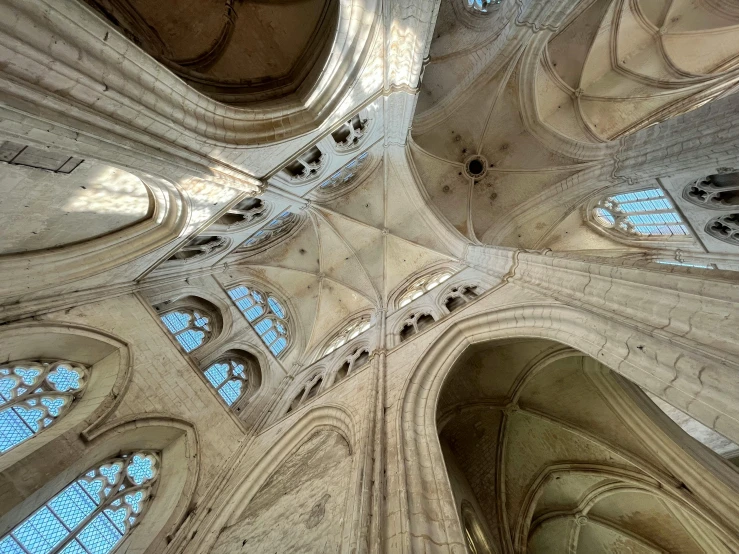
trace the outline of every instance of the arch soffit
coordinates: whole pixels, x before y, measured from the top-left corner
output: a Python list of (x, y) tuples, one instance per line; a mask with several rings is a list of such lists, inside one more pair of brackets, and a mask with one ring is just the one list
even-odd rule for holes
[[(162, 65), (141, 51), (105, 21), (80, 3), (68, 0), (52, 5), (44, 3), (43, 15), (26, 7), (19, 12), (23, 18), (34, 20), (43, 18), (50, 21), (61, 40), (78, 47), (70, 50), (97, 53), (93, 62), (76, 60), (76, 56), (56, 54), (58, 59), (51, 58), (40, 42), (34, 46), (43, 53), (48, 68), (62, 64), (87, 76), (90, 83), (99, 81), (90, 71), (97, 67), (116, 67), (119, 74), (109, 76), (107, 80), (126, 104), (136, 105), (136, 110), (155, 120), (160, 120), (160, 115), (179, 114), (179, 121), (169, 126), (199, 142), (214, 145), (249, 145), (288, 139), (318, 128), (322, 120), (339, 106), (360, 74), (363, 63), (371, 51), (373, 40), (381, 26), (382, 19), (378, 2), (371, 0), (362, 4), (351, 0), (339, 0), (338, 24), (324, 69), (315, 85), (308, 90), (301, 86), (293, 96), (253, 108), (228, 106), (215, 101), (191, 88), (169, 71), (162, 71)], [(140, 83), (142, 71), (151, 78), (150, 94), (137, 94), (128, 88), (133, 84)], [(357, 26), (352, 22), (366, 18), (366, 14), (373, 14), (371, 24)], [(202, 120), (213, 121), (214, 125), (202, 126)], [(83, 86), (86, 79), (79, 82)]]
[[(188, 224), (190, 212), (190, 201), (188, 195), (175, 183), (162, 178), (146, 177), (132, 173), (141, 180), (147, 191), (152, 205), (151, 213), (145, 220), (96, 238), (49, 249), (0, 256), (0, 277), (7, 285), (6, 294), (10, 294), (43, 288), (93, 276), (140, 258), (163, 246), (181, 234)], [(21, 273), (27, 277), (22, 280), (13, 277)], [(114, 251), (115, 255), (107, 255)]]
[[(438, 438), (436, 419), (436, 409), (441, 388), (455, 362), (470, 345), (507, 338), (541, 338), (548, 339), (577, 350), (636, 383), (642, 375), (653, 373), (628, 360), (630, 349), (622, 346), (622, 341), (612, 341), (596, 329), (606, 329), (606, 322), (600, 318), (572, 308), (556, 304), (513, 304), (492, 312), (484, 312), (452, 323), (421, 357), (407, 377), (399, 398), (402, 404), (397, 416), (397, 425), (400, 430), (399, 445), (399, 457), (407, 459), (423, 459), (434, 460), (425, 468), (406, 466), (402, 473), (405, 508), (410, 527), (408, 541), (419, 541), (419, 549), (423, 544), (422, 521), (411, 514), (420, 510), (411, 510), (410, 494), (414, 494), (417, 502), (430, 505), (420, 511), (432, 513), (439, 509), (455, 510), (450, 490), (440, 489), (440, 484), (446, 482), (445, 467)], [(464, 543), (459, 529), (445, 527), (446, 541)], [(672, 377), (676, 371), (659, 360), (648, 360)], [(643, 344), (656, 341), (644, 335), (638, 339)], [(715, 421), (726, 416), (718, 411)], [(634, 337), (634, 330), (628, 329), (627, 336)], [(701, 402), (700, 398), (694, 398), (690, 405)], [(434, 503), (442, 503), (444, 507), (430, 506)], [(427, 492), (432, 490), (437, 491), (432, 495)], [(650, 383), (641, 385), (649, 388)]]
[[(103, 343), (111, 348), (97, 360), (77, 360), (63, 352), (58, 353), (60, 359), (70, 359), (93, 365), (116, 351), (120, 355), (117, 374), (111, 385), (94, 396), (100, 399), (83, 422), (87, 424), (80, 434), (84, 441), (89, 441), (91, 435), (99, 429), (120, 404), (131, 382), (133, 375), (133, 356), (127, 342), (113, 334), (87, 326), (64, 322), (23, 322), (0, 327), (0, 343), (7, 344), (10, 338), (31, 339), (37, 337), (48, 342), (49, 334), (74, 335)], [(22, 443), (5, 455), (4, 464), (17, 462), (48, 442), (35, 440)], [(11, 353), (3, 355), (13, 360), (33, 358), (32, 352), (19, 356)], [(50, 428), (52, 434), (47, 430), (39, 436), (51, 437), (50, 441), (60, 435), (53, 433), (58, 424)], [(89, 390), (83, 398), (93, 396)]]

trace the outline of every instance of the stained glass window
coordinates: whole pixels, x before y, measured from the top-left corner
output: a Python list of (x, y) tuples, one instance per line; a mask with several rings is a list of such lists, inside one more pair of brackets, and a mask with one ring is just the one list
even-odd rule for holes
[(286, 235), (298, 224), (299, 220), (297, 215), (288, 211), (284, 211), (273, 219), (262, 228), (254, 233), (250, 238), (243, 243), (243, 249), (253, 250), (260, 249)]
[(502, 0), (467, 0), (468, 6), (474, 10), (483, 13), (487, 13), (490, 6), (496, 6), (500, 4)]
[(671, 202), (659, 188), (626, 193), (611, 196), (600, 201), (594, 210), (595, 219), (601, 226), (614, 229), (625, 234), (639, 236), (684, 236), (690, 234), (687, 227)]
[(229, 358), (217, 362), (213, 364), (204, 371), (205, 376), (221, 397), (225, 401), (227, 405), (231, 406), (246, 392), (248, 379), (246, 362), (237, 358)]
[(204, 314), (202, 311), (182, 308), (161, 315), (161, 319), (167, 328), (175, 337), (184, 349), (188, 353), (201, 346), (210, 338), (212, 331), (210, 324), (210, 317)]
[(407, 288), (405, 293), (399, 298), (399, 307), (402, 307), (408, 304), (415, 299), (423, 295), (451, 277), (453, 273), (449, 270), (443, 270), (441, 271), (435, 272), (420, 278), (415, 281)]
[(288, 315), (282, 303), (272, 295), (244, 286), (239, 286), (229, 290), (229, 295), (272, 353), (276, 356), (284, 352), (288, 345), (288, 330), (287, 323)]
[(333, 340), (329, 343), (324, 352), (324, 356), (329, 354), (338, 348), (339, 348), (365, 331), (370, 328), (370, 323), (369, 318), (365, 317), (354, 320), (338, 333)]
[(139, 522), (147, 508), (159, 475), (159, 454), (149, 451), (138, 451), (109, 459), (84, 473), (6, 535), (0, 539), (0, 554), (109, 554)]
[(83, 393), (88, 381), (89, 371), (84, 365), (63, 361), (52, 362), (34, 361), (20, 361), (0, 365), (0, 455), (50, 426), (69, 411), (73, 404)]

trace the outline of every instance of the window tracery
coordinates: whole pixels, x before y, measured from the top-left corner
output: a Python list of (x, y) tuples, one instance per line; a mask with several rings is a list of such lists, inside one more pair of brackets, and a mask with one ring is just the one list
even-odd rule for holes
[(165, 313), (160, 316), (162, 321), (184, 349), (189, 353), (201, 346), (211, 338), (212, 334), (211, 316), (200, 310), (183, 307)]
[(369, 156), (368, 152), (364, 152), (355, 158), (341, 169), (329, 177), (319, 185), (318, 191), (324, 193), (332, 192), (342, 188), (354, 180), (359, 170), (364, 166), (367, 161)]
[(335, 143), (337, 150), (342, 151), (350, 150), (358, 146), (362, 138), (366, 135), (369, 128), (369, 119), (357, 114), (332, 133), (332, 137)]
[(298, 216), (290, 211), (285, 211), (280, 214), (271, 221), (264, 227), (255, 233), (243, 243), (243, 249), (254, 250), (264, 247), (285, 236), (293, 230), (299, 221)]
[(369, 363), (369, 353), (368, 349), (364, 347), (361, 347), (353, 350), (336, 372), (333, 383), (334, 385), (347, 377), (355, 370)]
[(14, 554), (107, 554), (113, 551), (140, 521), (147, 511), (157, 485), (160, 469), (160, 458), (158, 453), (153, 451), (135, 451), (109, 459), (89, 469), (17, 526), (0, 540), (0, 552)]
[(431, 290), (451, 277), (453, 273), (451, 270), (446, 269), (438, 271), (422, 277), (416, 280), (410, 285), (399, 299), (398, 302), (399, 307), (402, 307)]
[(228, 210), (218, 221), (219, 225), (223, 225), (229, 228), (244, 227), (257, 222), (267, 215), (267, 204), (262, 200), (255, 197), (251, 197), (243, 200)]
[(368, 329), (371, 324), (368, 316), (366, 316), (361, 318), (354, 320), (341, 330), (327, 346), (322, 355), (325, 356), (352, 340)]
[(501, 4), (501, 0), (467, 0), (468, 7), (477, 12), (484, 13), (488, 13), (488, 8)]
[(724, 242), (737, 246), (739, 246), (739, 213), (732, 213), (716, 217), (709, 221), (705, 229), (708, 234), (713, 237)]
[(614, 195), (599, 201), (593, 211), (595, 220), (599, 225), (607, 229), (612, 229), (625, 235), (635, 237), (662, 236), (660, 237), (683, 236), (690, 234), (686, 225), (671, 202), (659, 188), (638, 191)]
[(205, 257), (216, 251), (221, 250), (226, 246), (227, 242), (225, 238), (216, 236), (198, 236), (188, 241), (174, 254), (169, 258), (170, 260), (191, 261)]
[(475, 285), (461, 285), (452, 287), (445, 296), (444, 305), (450, 313), (460, 308), (469, 302), (478, 297), (478, 287)]
[(0, 454), (4, 453), (52, 425), (60, 418), (67, 414), (77, 399), (83, 394), (88, 382), (89, 369), (84, 365), (66, 361), (47, 362), (41, 361), (18, 361), (0, 365)]
[(248, 387), (248, 363), (244, 360), (234, 357), (229, 357), (220, 360), (210, 365), (204, 372), (204, 374), (209, 382), (228, 406), (232, 406), (236, 401), (244, 395)]
[(317, 146), (313, 146), (307, 151), (299, 156), (285, 167), (284, 171), (292, 182), (302, 182), (310, 179), (316, 176), (324, 165), (326, 157)]
[(265, 344), (276, 357), (287, 349), (289, 336), (288, 331), (288, 314), (282, 303), (271, 294), (266, 294), (260, 291), (242, 285), (233, 288), (228, 291), (230, 297), (234, 302)]
[(402, 343), (405, 340), (429, 327), (435, 323), (435, 319), (430, 314), (422, 312), (418, 312), (410, 315), (403, 323), (400, 333), (400, 339)]
[(322, 374), (318, 373), (308, 380), (306, 382), (299, 390), (299, 391), (295, 396), (288, 407), (286, 414), (295, 410), (303, 404), (318, 395), (323, 381)]
[(703, 178), (697, 180), (693, 183), (686, 186), (683, 192), (683, 197), (690, 202), (699, 206), (711, 209), (732, 209), (739, 205), (739, 172), (731, 171), (727, 168), (725, 173), (719, 173)]

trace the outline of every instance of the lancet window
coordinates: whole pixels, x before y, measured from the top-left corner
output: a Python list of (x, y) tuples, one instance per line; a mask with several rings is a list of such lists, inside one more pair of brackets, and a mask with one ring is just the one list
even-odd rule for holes
[(398, 303), (399, 307), (402, 307), (431, 290), (451, 277), (453, 272), (449, 270), (442, 270), (422, 277), (414, 281), (399, 298)]
[(249, 239), (244, 242), (243, 247), (252, 250), (263, 247), (272, 242), (286, 235), (292, 230), (299, 220), (297, 215), (289, 211), (285, 211), (280, 214), (261, 229), (252, 235)]
[(365, 135), (369, 127), (369, 120), (358, 114), (347, 121), (347, 122), (332, 133), (332, 138), (334, 139), (337, 149), (342, 150), (347, 150), (352, 149), (357, 146)]
[(318, 395), (323, 382), (323, 378), (320, 373), (315, 375), (304, 384), (291, 402), (286, 413), (290, 413), (306, 402)]
[(319, 192), (328, 193), (340, 189), (352, 181), (356, 176), (361, 167), (365, 164), (369, 157), (368, 152), (364, 152), (355, 158), (341, 169), (326, 179), (319, 187)]
[(204, 372), (205, 376), (221, 397), (228, 406), (233, 405), (246, 392), (248, 385), (248, 363), (244, 360), (234, 357), (230, 357), (218, 361), (209, 366)]
[(260, 198), (251, 197), (243, 200), (228, 210), (217, 222), (229, 228), (246, 226), (250, 224), (255, 223), (265, 216), (267, 212), (267, 206)]
[(288, 327), (288, 315), (283, 303), (272, 295), (244, 286), (238, 286), (228, 291), (229, 295), (265, 344), (276, 357), (286, 350), (289, 338)]
[(180, 344), (188, 353), (196, 349), (201, 346), (211, 338), (213, 330), (211, 322), (212, 317), (208, 314), (201, 310), (182, 307), (161, 315), (161, 319), (167, 328), (174, 336)]
[(69, 412), (78, 398), (83, 394), (88, 382), (89, 369), (81, 364), (65, 361), (46, 362), (42, 361), (19, 361), (0, 365), (0, 454), (29, 439), (55, 423), (59, 419)]
[(429, 313), (415, 313), (409, 316), (403, 323), (403, 327), (401, 328), (400, 335), (401, 342), (420, 332), (434, 324), (435, 320)]
[(324, 351), (324, 356), (329, 354), (355, 338), (365, 331), (371, 326), (369, 317), (363, 317), (353, 321), (341, 330), (328, 345)]
[(346, 359), (337, 371), (334, 378), (334, 384), (338, 383), (352, 373), (356, 369), (362, 367), (368, 363), (369, 363), (369, 351), (365, 347), (361, 347), (354, 350)]
[(473, 285), (454, 286), (446, 295), (444, 302), (445, 306), (450, 313), (462, 307), (467, 303), (475, 299), (478, 295), (478, 286)]
[(600, 201), (594, 209), (595, 221), (603, 227), (615, 230), (623, 234), (635, 237), (661, 236), (665, 237), (690, 235), (689, 230), (672, 203), (659, 188), (620, 194), (608, 197)]
[(12, 530), (0, 540), (0, 552), (11, 554), (107, 554), (113, 551), (140, 521), (145, 514), (156, 489), (160, 467), (159, 453), (151, 451), (137, 451), (122, 454), (98, 464), (80, 476)]

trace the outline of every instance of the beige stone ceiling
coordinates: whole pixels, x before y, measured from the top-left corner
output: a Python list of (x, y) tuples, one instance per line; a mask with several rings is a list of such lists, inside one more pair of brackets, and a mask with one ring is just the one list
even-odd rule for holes
[(516, 551), (533, 553), (556, 552), (684, 553), (729, 551), (693, 507), (661, 489), (671, 480), (670, 469), (637, 431), (632, 414), (607, 391), (609, 383), (614, 383), (612, 373), (596, 362), (548, 341), (518, 340), (471, 347), (456, 363), (442, 391), (438, 406), (440, 437), (455, 465), (465, 475), (487, 524), (487, 531), (499, 541), (515, 545)]

